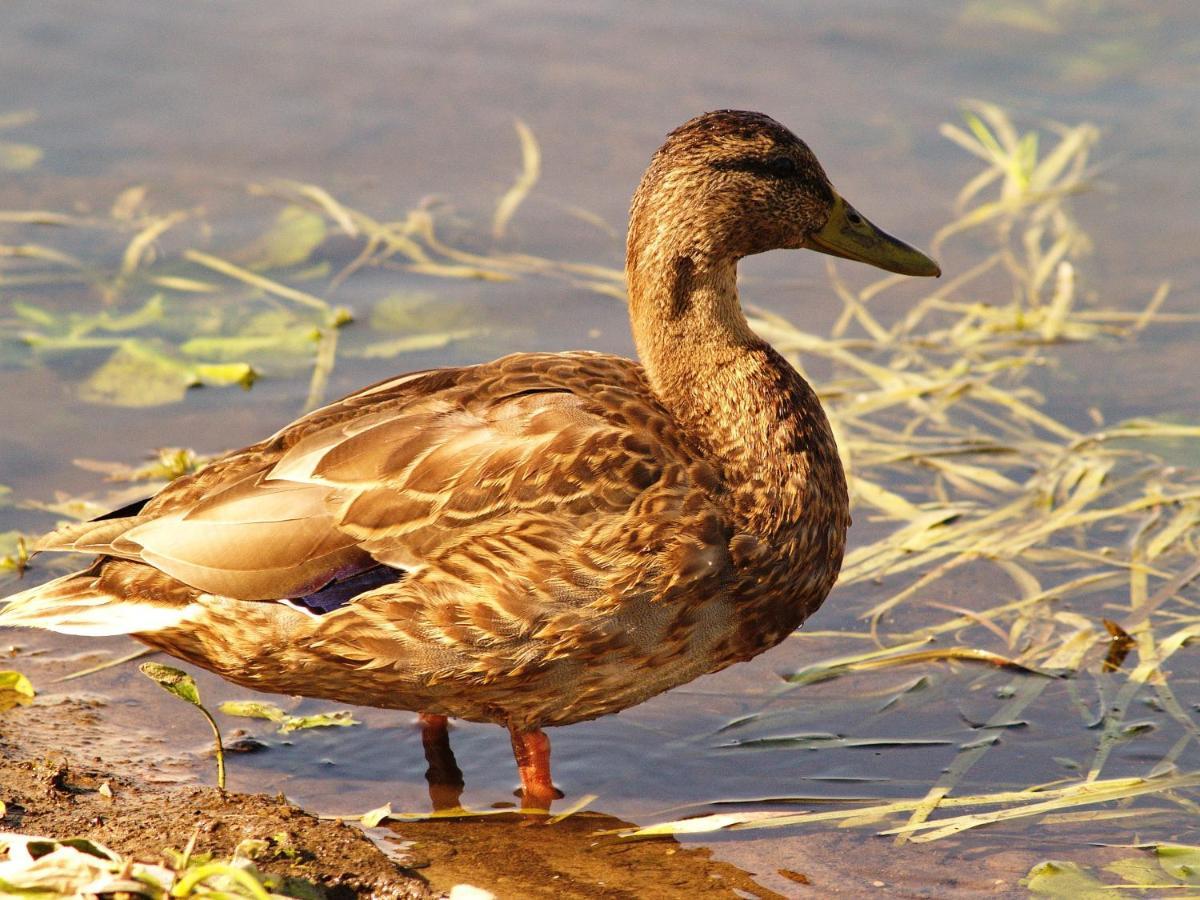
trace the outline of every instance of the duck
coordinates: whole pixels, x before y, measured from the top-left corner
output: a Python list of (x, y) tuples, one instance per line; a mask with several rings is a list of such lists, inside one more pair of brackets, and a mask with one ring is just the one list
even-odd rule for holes
[(444, 739), (448, 719), (495, 723), (509, 729), (525, 809), (547, 809), (556, 797), (546, 729), (613, 714), (701, 676), (754, 657), (781, 642), (821, 606), (838, 577), (850, 521), (847, 483), (831, 426), (813, 387), (749, 326), (738, 299), (737, 270), (741, 258), (777, 249), (808, 249), (912, 276), (940, 276), (936, 261), (876, 227), (837, 193), (810, 148), (777, 120), (758, 112), (717, 109), (673, 129), (651, 159), (632, 200), (626, 252), (628, 307), (638, 359), (585, 351), (515, 353), (487, 363), (421, 370), (384, 380), (307, 414), (259, 442), (223, 455), (144, 500), (88, 522), (66, 525), (38, 541), (34, 550), (95, 554), (89, 567), (8, 598), (0, 623), (90, 637), (122, 634), (251, 689), (417, 712), (428, 746)]

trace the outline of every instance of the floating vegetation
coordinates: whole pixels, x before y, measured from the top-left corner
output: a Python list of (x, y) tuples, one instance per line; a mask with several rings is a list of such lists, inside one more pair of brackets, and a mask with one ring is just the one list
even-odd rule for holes
[(289, 715), (273, 703), (256, 701), (225, 701), (218, 707), (221, 712), (233, 716), (266, 719), (279, 725), (280, 734), (311, 728), (340, 726), (345, 727), (360, 724), (349, 711), (341, 710), (328, 713), (305, 715)]
[[(251, 185), (250, 194), (283, 204), (273, 222), (245, 248), (223, 255), (195, 245), (212, 234), (202, 209), (152, 213), (149, 192), (143, 185), (125, 190), (116, 198), (107, 216), (85, 217), (38, 210), (0, 212), (0, 366), (52, 365), (73, 369), (90, 365), (90, 372), (75, 384), (78, 399), (99, 405), (152, 406), (178, 402), (194, 387), (251, 386), (262, 374), (289, 375), (308, 367), (310, 373), (306, 409), (320, 404), (339, 352), (339, 331), (355, 319), (351, 310), (326, 299), (363, 266), (391, 265), (399, 253), (414, 273), (441, 277), (510, 280), (520, 273), (560, 268), (550, 262), (511, 256), (480, 265), (463, 260), (489, 260), (443, 246), (433, 235), (431, 210), (422, 205), (400, 223), (382, 223), (346, 208), (317, 186), (282, 182), (271, 186)], [(384, 358), (440, 348), (481, 334), (477, 318), (464, 309), (441, 329), (410, 315), (406, 332), (397, 335), (386, 307), (405, 302), (401, 294), (382, 298), (369, 324), (385, 336), (352, 352), (361, 358)], [(537, 145), (527, 127), (517, 124), (526, 162), (519, 182), (499, 201), (494, 226), (500, 236), (538, 175)], [(337, 237), (362, 241), (361, 252), (332, 277), (328, 260), (313, 262), (318, 250)], [(68, 294), (66, 309), (31, 299), (34, 292)], [(91, 256), (49, 244), (44, 228), (65, 245), (87, 244)], [(321, 295), (298, 285), (323, 280)], [(96, 263), (91, 257), (108, 252), (108, 263)], [(179, 246), (171, 253), (159, 248), (168, 242)], [(424, 249), (422, 239), (433, 241), (437, 249)], [(447, 320), (445, 307), (431, 319)]]
[(504, 805), (497, 805), (489, 808), (477, 809), (459, 805), (425, 811), (409, 812), (393, 812), (390, 802), (363, 813), (341, 814), (324, 813), (319, 818), (326, 820), (356, 820), (369, 829), (387, 821), (398, 822), (425, 822), (444, 819), (472, 819), (490, 816), (510, 816), (515, 815), (535, 817), (540, 824), (549, 826), (557, 824), (584, 810), (598, 799), (598, 795), (586, 794), (574, 799), (568, 806), (553, 815), (549, 815), (543, 810), (514, 809)]
[(0, 712), (4, 712), (15, 707), (29, 704), (35, 695), (35, 691), (29, 679), (21, 673), (14, 671), (0, 671)]
[(1075, 863), (1047, 860), (1033, 867), (1022, 882), (1033, 896), (1065, 898), (1080, 900), (1148, 896), (1147, 892), (1153, 891), (1160, 896), (1193, 896), (1200, 885), (1200, 847), (1163, 844), (1150, 847), (1142, 855), (1123, 858), (1102, 867), (1103, 877), (1087, 867)]
[(191, 448), (165, 447), (156, 450), (151, 454), (147, 463), (139, 466), (131, 466), (122, 463), (99, 461), (87, 459), (75, 459), (75, 464), (83, 469), (105, 475), (108, 482), (165, 482), (191, 473), (209, 461), (208, 457), (198, 456)]
[[(40, 147), (29, 144), (0, 139), (0, 171), (19, 172), (34, 168), (41, 160), (44, 154)], [(28, 110), (0, 114), (0, 131), (17, 128), (31, 123), (37, 119), (36, 112)]]
[(382, 822), (392, 815), (392, 810), (390, 802), (388, 803), (362, 814), (359, 820), (364, 828), (373, 828), (378, 826)]
[(9, 572), (22, 573), (28, 563), (29, 553), (24, 535), (14, 531), (0, 533), (0, 573)]

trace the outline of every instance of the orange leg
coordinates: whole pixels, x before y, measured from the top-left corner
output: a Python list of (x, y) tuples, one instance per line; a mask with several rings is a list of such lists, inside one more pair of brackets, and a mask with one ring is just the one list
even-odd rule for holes
[(510, 725), (509, 729), (514, 753), (522, 783), (522, 806), (527, 809), (549, 810), (552, 801), (563, 796), (552, 784), (550, 770), (550, 744), (548, 736), (540, 729), (522, 730)]
[(422, 741), (428, 768), (425, 776), (428, 784), (430, 800), (435, 811), (461, 808), (461, 797), (464, 787), (464, 780), (451, 748), (448, 735), (448, 721), (446, 716), (441, 715), (421, 713), (419, 719), (422, 732)]

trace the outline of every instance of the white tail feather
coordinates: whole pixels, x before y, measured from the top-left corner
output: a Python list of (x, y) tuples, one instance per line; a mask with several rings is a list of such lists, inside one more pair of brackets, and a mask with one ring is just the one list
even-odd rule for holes
[(0, 609), (0, 627), (33, 627), (65, 634), (97, 637), (152, 632), (180, 625), (189, 615), (190, 605), (170, 605), (119, 598), (98, 589), (96, 577), (88, 574), (76, 574), (63, 577), (8, 598)]

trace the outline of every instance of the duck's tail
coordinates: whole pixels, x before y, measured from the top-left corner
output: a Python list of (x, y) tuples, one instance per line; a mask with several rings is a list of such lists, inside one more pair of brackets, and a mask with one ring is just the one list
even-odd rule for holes
[(101, 587), (98, 574), (94, 568), (65, 576), (22, 592), (0, 601), (0, 627), (32, 627), (67, 634), (98, 637), (151, 632), (177, 625), (186, 614), (184, 608), (118, 598)]
[(37, 540), (31, 548), (33, 553), (62, 551), (102, 554), (88, 569), (64, 576), (0, 600), (0, 627), (32, 627), (67, 634), (98, 637), (151, 632), (178, 624), (184, 615), (185, 606), (140, 600), (135, 596), (119, 596), (104, 586), (101, 571), (104, 561), (126, 555), (114, 545), (127, 530), (145, 521), (138, 515), (144, 500), (96, 520), (64, 525)]

